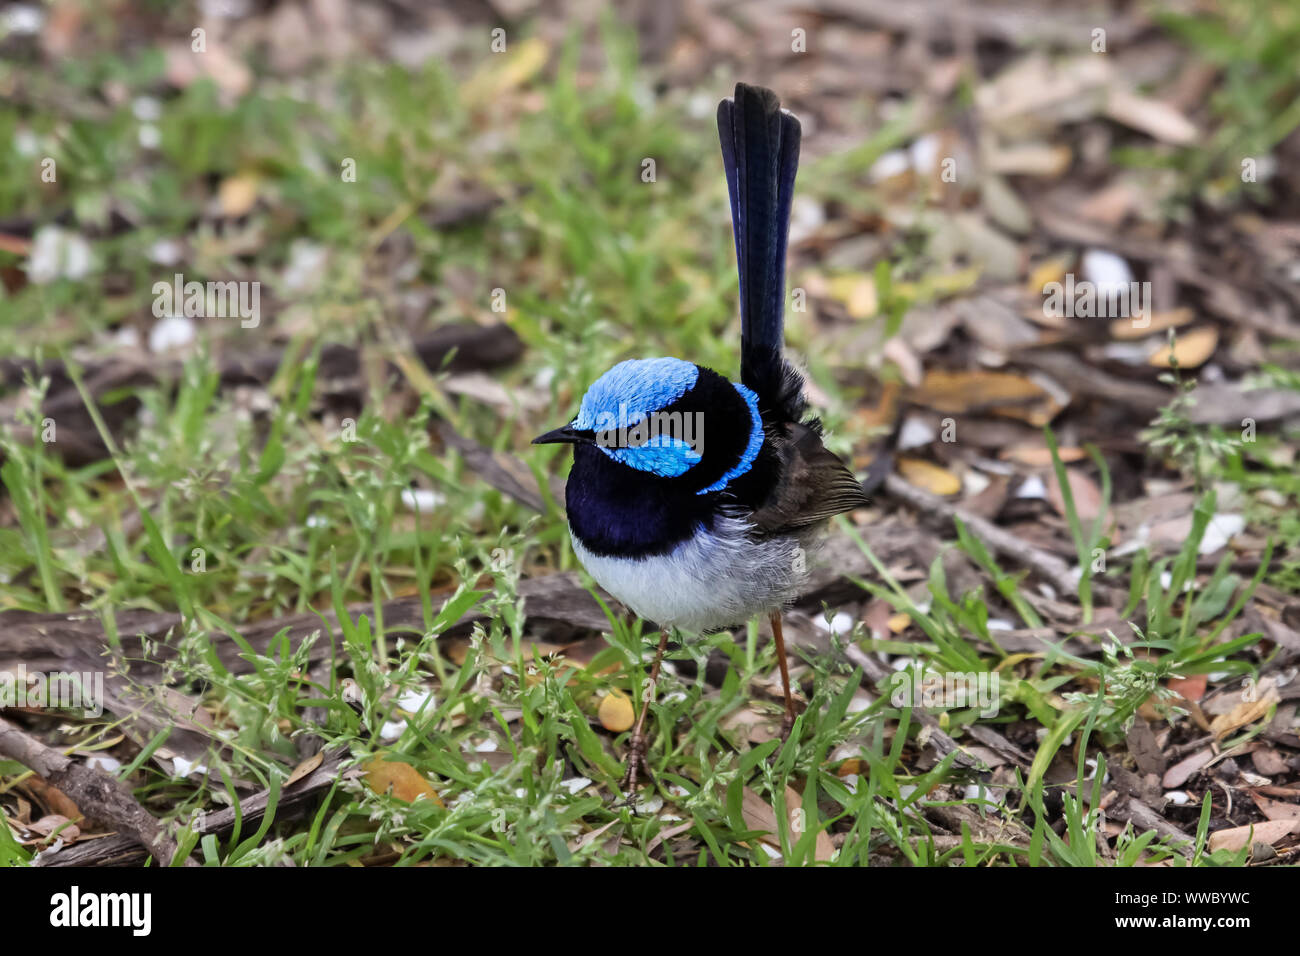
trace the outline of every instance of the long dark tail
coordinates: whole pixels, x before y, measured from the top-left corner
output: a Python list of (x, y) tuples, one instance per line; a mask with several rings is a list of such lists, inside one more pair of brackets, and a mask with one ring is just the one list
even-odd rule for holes
[(775, 416), (797, 421), (803, 412), (802, 378), (783, 358), (784, 333), (785, 263), (792, 198), (802, 130), (796, 117), (780, 108), (778, 97), (768, 89), (738, 83), (733, 98), (724, 99), (718, 107), (718, 123), (723, 159), (728, 183), (739, 272), (742, 323), (741, 380), (759, 396), (760, 410)]

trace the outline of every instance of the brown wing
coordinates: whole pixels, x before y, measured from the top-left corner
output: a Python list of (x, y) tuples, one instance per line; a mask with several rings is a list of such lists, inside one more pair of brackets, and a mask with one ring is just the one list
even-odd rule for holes
[(767, 436), (785, 464), (781, 470), (782, 478), (764, 503), (755, 511), (751, 520), (762, 533), (773, 534), (796, 532), (807, 529), (836, 515), (868, 504), (868, 499), (860, 483), (841, 459), (825, 448), (817, 432), (802, 424), (788, 423), (773, 427)]

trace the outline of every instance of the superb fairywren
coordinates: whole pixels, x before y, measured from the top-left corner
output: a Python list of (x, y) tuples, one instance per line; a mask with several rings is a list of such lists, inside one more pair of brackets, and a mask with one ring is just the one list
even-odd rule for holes
[[(576, 452), (566, 487), (567, 514), (575, 553), (595, 580), (637, 614), (658, 624), (662, 631), (650, 681), (656, 682), (670, 629), (703, 632), (740, 624), (759, 613), (770, 613), (786, 704), (783, 741), (795, 720), (780, 619), (780, 608), (798, 594), (806, 571), (806, 552), (828, 518), (868, 503), (862, 486), (842, 461), (823, 446), (819, 421), (804, 419), (803, 376), (782, 357), (786, 246), (802, 129), (770, 90), (738, 84), (733, 98), (720, 102), (717, 119), (730, 200), (740, 279), (741, 327), (740, 383), (735, 383), (712, 370), (677, 358), (633, 359), (616, 365), (589, 386), (574, 421), (535, 439), (534, 443), (572, 442)], [(645, 756), (644, 705), (631, 738), (627, 784), (633, 791)]]

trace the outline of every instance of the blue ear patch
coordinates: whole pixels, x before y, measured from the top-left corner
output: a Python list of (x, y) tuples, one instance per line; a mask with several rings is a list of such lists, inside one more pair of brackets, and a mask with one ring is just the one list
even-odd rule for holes
[(579, 414), (573, 424), (575, 428), (593, 430), (599, 432), (636, 425), (650, 414), (666, 407), (695, 385), (699, 374), (698, 366), (675, 358), (627, 360), (614, 366), (592, 384), (582, 399)]
[(613, 447), (597, 446), (611, 458), (636, 469), (665, 477), (675, 477), (683, 474), (701, 460), (702, 456), (681, 439), (658, 433), (641, 445), (633, 447)]

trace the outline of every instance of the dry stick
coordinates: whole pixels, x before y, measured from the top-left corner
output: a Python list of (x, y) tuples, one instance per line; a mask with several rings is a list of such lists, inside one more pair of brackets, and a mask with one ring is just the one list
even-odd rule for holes
[[(57, 867), (78, 866), (139, 866), (143, 860), (143, 854), (134, 842), (120, 835), (99, 840), (82, 842), (64, 848), (57, 853), (42, 855), (36, 865)], [(341, 765), (347, 754), (338, 748), (326, 751), (321, 764), (307, 776), (283, 789), (276, 808), (277, 819), (282, 819), (291, 813), (296, 813), (313, 798), (333, 785), (339, 776)], [(245, 827), (258, 825), (266, 812), (270, 796), (269, 790), (264, 790), (241, 799), (238, 814), (233, 806), (201, 815), (194, 824), (195, 831), (201, 834), (215, 833), (225, 835), (232, 831), (237, 819)]]
[(177, 853), (177, 844), (119, 782), (101, 771), (92, 769), (49, 747), (5, 719), (0, 718), (0, 754), (18, 761), (73, 799), (86, 815), (110, 824), (126, 834), (149, 852), (160, 865), (169, 866)]
[(950, 519), (958, 518), (993, 551), (1011, 559), (1043, 576), (1062, 594), (1073, 594), (1079, 586), (1066, 562), (977, 516), (911, 484), (897, 475), (891, 474), (885, 480), (885, 490), (887, 494), (903, 501), (924, 514), (936, 514)]

